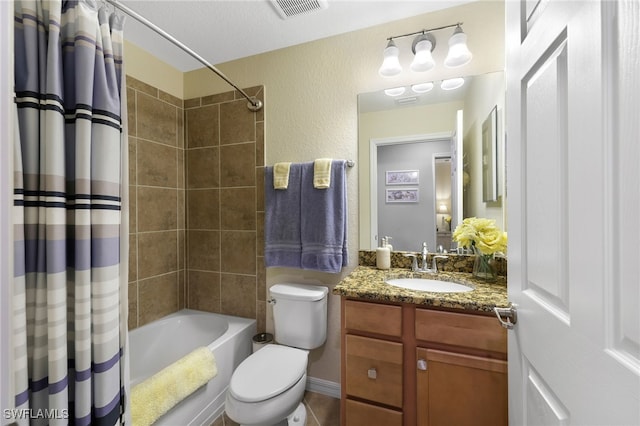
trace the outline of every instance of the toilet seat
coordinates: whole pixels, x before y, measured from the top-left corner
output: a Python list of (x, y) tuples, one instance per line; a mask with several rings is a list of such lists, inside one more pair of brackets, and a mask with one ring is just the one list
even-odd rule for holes
[(270, 344), (245, 359), (233, 373), (229, 386), (229, 392), (236, 400), (244, 402), (257, 402), (272, 398), (284, 392), (296, 384), (306, 372), (308, 352), (303, 350), (279, 345)]

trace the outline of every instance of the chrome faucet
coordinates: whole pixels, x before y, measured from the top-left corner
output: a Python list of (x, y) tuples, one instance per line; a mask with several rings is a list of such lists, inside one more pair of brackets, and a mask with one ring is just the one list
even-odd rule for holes
[(418, 254), (410, 253), (404, 255), (404, 256), (412, 258), (412, 264), (411, 268), (412, 272), (418, 272), (437, 273), (437, 269), (436, 258), (448, 258), (445, 256), (434, 256), (433, 263), (433, 267), (430, 269), (428, 266), (428, 254), (429, 254), (426, 241), (422, 245), (422, 250), (420, 255), (421, 259), (421, 267), (418, 266)]
[(428, 264), (427, 260), (428, 256), (428, 252), (427, 243), (423, 241), (422, 246), (422, 253), (421, 251), (422, 263), (421, 270), (428, 270)]

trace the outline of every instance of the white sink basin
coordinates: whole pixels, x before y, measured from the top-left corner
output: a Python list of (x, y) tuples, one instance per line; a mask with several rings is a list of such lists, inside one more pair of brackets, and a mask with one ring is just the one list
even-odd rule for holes
[(474, 288), (470, 286), (458, 283), (433, 279), (410, 277), (406, 277), (402, 278), (388, 278), (385, 282), (390, 285), (402, 288), (413, 290), (433, 292), (444, 293), (451, 293), (466, 292), (474, 290)]

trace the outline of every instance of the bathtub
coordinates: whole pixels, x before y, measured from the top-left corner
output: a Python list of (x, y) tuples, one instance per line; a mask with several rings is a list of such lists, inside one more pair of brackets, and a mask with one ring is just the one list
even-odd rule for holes
[(224, 410), (225, 395), (233, 371), (252, 351), (252, 337), (256, 332), (256, 320), (185, 309), (133, 330), (129, 332), (130, 352), (130, 378), (132, 387), (199, 347), (208, 346), (214, 354), (219, 372), (207, 385), (200, 388), (160, 418), (154, 425), (162, 426), (189, 425), (210, 425)]

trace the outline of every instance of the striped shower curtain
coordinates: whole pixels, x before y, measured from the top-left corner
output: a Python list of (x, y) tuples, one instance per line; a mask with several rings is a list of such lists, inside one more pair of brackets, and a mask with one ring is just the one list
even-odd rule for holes
[(15, 0), (15, 85), (18, 120), (14, 167), (14, 230), (15, 270), (14, 287), (15, 409), (8, 414), (19, 424), (43, 424), (109, 425), (122, 424), (127, 373), (126, 341), (127, 337), (127, 207), (127, 153), (122, 64), (122, 26), (124, 17), (111, 14), (94, 0)]

